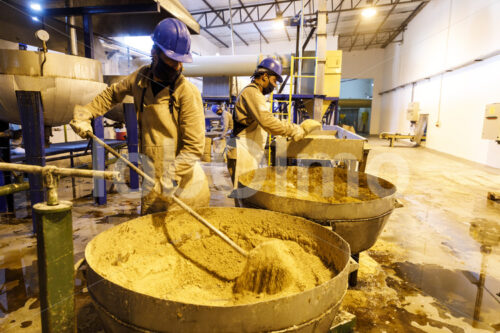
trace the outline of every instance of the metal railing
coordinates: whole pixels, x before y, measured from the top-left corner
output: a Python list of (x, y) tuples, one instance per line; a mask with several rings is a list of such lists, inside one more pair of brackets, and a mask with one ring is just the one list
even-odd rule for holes
[[(280, 112), (274, 112), (274, 105), (275, 101), (273, 98), (274, 94), (272, 93), (270, 97), (270, 112), (274, 115), (282, 116), (287, 115), (288, 122), (292, 122), (292, 95), (294, 78), (314, 78), (314, 92), (316, 92), (316, 87), (317, 77), (316, 73), (317, 67), (317, 57), (299, 57), (291, 56), (290, 79), (290, 84), (288, 104), (286, 113)], [(307, 59), (311, 60), (315, 60), (314, 71), (314, 75), (309, 75), (295, 74), (295, 70), (294, 66), (295, 60), (299, 60), (298, 59), (302, 60)], [(271, 166), (271, 150), (270, 148), (273, 135), (269, 134), (268, 143), (269, 141), (268, 158), (268, 165)], [(278, 104), (279, 103), (284, 101), (277, 100)]]

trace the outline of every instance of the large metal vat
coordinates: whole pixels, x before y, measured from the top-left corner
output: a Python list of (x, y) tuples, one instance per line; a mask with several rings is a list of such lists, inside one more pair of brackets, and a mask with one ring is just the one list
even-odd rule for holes
[[(245, 206), (270, 210), (307, 218), (323, 225), (331, 225), (332, 229), (348, 242), (351, 249), (351, 253), (356, 254), (370, 248), (376, 241), (395, 206), (395, 199), (396, 187), (384, 179), (361, 172), (350, 171), (340, 168), (319, 168), (323, 170), (334, 172), (351, 181), (354, 190), (356, 184), (362, 183), (369, 187), (376, 196), (373, 200), (354, 202), (332, 203), (304, 200), (263, 190), (256, 185), (259, 179), (266, 179), (271, 174), (286, 172), (284, 168), (269, 167), (255, 170), (241, 175), (238, 179), (241, 199)], [(308, 168), (288, 166), (288, 170), (297, 169), (299, 173)], [(322, 183), (326, 181), (320, 178), (316, 179), (311, 177), (310, 182)]]
[[(20, 119), (15, 90), (41, 91), (44, 114), (44, 123), (48, 126), (56, 126), (69, 123), (73, 116), (73, 109), (76, 104), (85, 105), (106, 87), (102, 75), (101, 63), (96, 60), (86, 58), (55, 53), (47, 53), (5, 49), (0, 49), (0, 120), (7, 122), (20, 124)], [(43, 77), (42, 74), (42, 64), (46, 56), (46, 60), (43, 66)]]
[[(272, 237), (282, 235), (286, 239), (295, 241), (305, 247), (313, 248), (315, 253), (328, 265), (332, 265), (338, 273), (328, 281), (314, 288), (290, 296), (235, 306), (212, 306), (186, 303), (153, 297), (127, 289), (106, 279), (99, 274), (99, 267), (93, 254), (98, 252), (97, 248), (107, 249), (107, 243), (99, 240), (102, 234), (98, 235), (87, 245), (85, 255), (89, 266), (88, 279), (88, 289), (99, 312), (107, 332), (260, 332), (264, 331), (285, 332), (328, 332), (338, 308), (346, 291), (349, 271), (352, 267), (349, 261), (350, 255), (349, 245), (335, 233), (302, 218), (274, 212), (241, 208), (204, 208), (196, 210), (221, 230), (236, 223), (250, 230), (259, 230), (257, 234)], [(145, 232), (160, 230), (165, 223), (166, 213), (158, 213), (131, 220), (121, 225), (132, 235), (138, 230)], [(173, 211), (167, 215), (176, 219), (186, 219), (187, 213), (180, 211)], [(241, 246), (240, 237), (227, 228), (226, 232)], [(118, 230), (118, 226), (104, 232), (112, 233)], [(217, 214), (217, 220), (210, 219), (213, 214)]]

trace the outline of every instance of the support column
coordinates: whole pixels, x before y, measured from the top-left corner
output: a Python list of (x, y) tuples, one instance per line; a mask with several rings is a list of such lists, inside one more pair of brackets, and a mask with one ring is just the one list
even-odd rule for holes
[[(327, 31), (326, 33), (327, 15), (327, 0), (319, 0), (318, 7), (316, 37), (316, 55), (317, 59), (316, 70), (316, 88), (315, 95), (324, 95), (324, 80), (326, 63)], [(322, 118), (323, 98), (315, 97), (314, 102), (313, 115), (313, 119), (321, 122)]]
[[(136, 112), (135, 107), (133, 103), (123, 103), (125, 119), (127, 134), (128, 156), (130, 161), (136, 166), (138, 166), (138, 126)], [(139, 179), (138, 175), (134, 170), (130, 169), (130, 187), (133, 191), (139, 189)]]
[[(25, 149), (25, 163), (33, 165), (45, 166), (44, 126), (43, 113), (43, 109), (40, 91), (16, 91), (17, 101), (21, 119), (23, 137)], [(43, 187), (43, 180), (41, 175), (33, 174), (29, 174), (30, 192), (31, 203), (32, 207), (36, 204), (44, 201), (45, 194)], [(35, 215), (33, 213), (33, 231), (36, 232), (36, 227), (37, 223)]]
[(87, 14), (83, 16), (84, 40), (84, 43), (85, 57), (94, 59), (93, 38), (93, 33), (92, 16)]
[(63, 201), (52, 207), (46, 203), (39, 203), (33, 206), (33, 213), (37, 220), (37, 245), (39, 280), (40, 307), (42, 322), (42, 332), (53, 332), (72, 333), (76, 332), (74, 290), (74, 263), (73, 250), (71, 202)]
[[(0, 138), (0, 158), (3, 162), (10, 163), (10, 138)], [(13, 195), (8, 195), (6, 196), (0, 196), (0, 213), (7, 212), (14, 212), (14, 204)], [(11, 173), (6, 171), (0, 171), (0, 186), (7, 185), (11, 184)], [(7, 131), (9, 128), (9, 123), (4, 122), (0, 122), (0, 132)]]
[[(92, 162), (93, 170), (98, 170), (105, 171), (105, 149), (99, 143), (93, 142), (92, 151)], [(93, 192), (94, 202), (99, 205), (105, 205), (107, 200), (106, 189), (106, 181), (101, 178), (94, 178), (94, 183)], [(96, 117), (92, 122), (94, 135), (96, 135), (99, 139), (104, 140), (104, 134), (103, 117)]]
[[(350, 287), (355, 287), (357, 284), (358, 270), (354, 270), (356, 271), (351, 272), (348, 277), (348, 283)], [(355, 253), (357, 254), (351, 254), (351, 256), (359, 265), (359, 253)]]

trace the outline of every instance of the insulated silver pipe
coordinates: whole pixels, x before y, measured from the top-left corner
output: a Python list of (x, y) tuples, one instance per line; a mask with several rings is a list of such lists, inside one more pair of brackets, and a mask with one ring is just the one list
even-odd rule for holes
[[(77, 37), (76, 30), (74, 27), (75, 25), (75, 16), (71, 16), (66, 18), (66, 19), (70, 26), (69, 31), (70, 33), (69, 50), (68, 50), (71, 55), (78, 55)], [(66, 0), (66, 7), (73, 7), (73, 0)]]
[(20, 164), (8, 163), (0, 162), (0, 170), (5, 171), (14, 171), (30, 173), (42, 174), (51, 173), (55, 175), (63, 176), (78, 177), (90, 178), (94, 177), (99, 178), (103, 178), (109, 180), (120, 180), (120, 173), (117, 171), (105, 171), (89, 170), (66, 168), (60, 168), (53, 166), (45, 166), (43, 167), (34, 165)]
[(289, 73), (290, 62), (291, 54), (272, 55), (256, 54), (258, 55), (212, 56), (193, 57), (193, 62), (183, 64), (184, 69), (183, 74), (189, 77), (225, 76), (249, 76), (253, 74), (257, 66), (262, 60), (268, 56), (273, 56), (280, 60), (283, 67), (283, 74), (285, 75)]

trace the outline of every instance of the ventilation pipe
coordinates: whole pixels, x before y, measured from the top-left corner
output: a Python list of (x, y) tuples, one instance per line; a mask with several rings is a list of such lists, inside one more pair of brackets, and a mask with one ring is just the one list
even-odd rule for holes
[(193, 56), (193, 63), (183, 63), (184, 69), (183, 74), (188, 77), (230, 76), (249, 76), (253, 74), (258, 64), (265, 58), (269, 56), (275, 57), (277, 59), (281, 62), (283, 69), (282, 75), (289, 74), (291, 54), (285, 54), (280, 55), (276, 54), (268, 55), (262, 54), (255, 55), (219, 56)]

